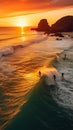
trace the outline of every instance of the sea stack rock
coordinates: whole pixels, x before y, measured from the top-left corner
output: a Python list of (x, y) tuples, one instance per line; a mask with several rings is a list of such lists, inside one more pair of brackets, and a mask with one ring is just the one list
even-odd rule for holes
[(50, 30), (50, 26), (48, 24), (47, 19), (43, 19), (39, 21), (41, 22), (38, 23), (38, 29), (37, 27), (38, 31), (40, 31), (49, 32)]

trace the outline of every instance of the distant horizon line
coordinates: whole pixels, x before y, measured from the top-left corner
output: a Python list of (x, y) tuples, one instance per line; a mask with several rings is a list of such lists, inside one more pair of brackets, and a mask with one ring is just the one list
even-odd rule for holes
[(21, 27), (25, 28), (32, 27), (38, 27), (36, 26), (0, 26), (0, 28), (4, 27), (2, 28), (6, 27), (4, 28), (8, 27), (12, 27), (23, 28)]

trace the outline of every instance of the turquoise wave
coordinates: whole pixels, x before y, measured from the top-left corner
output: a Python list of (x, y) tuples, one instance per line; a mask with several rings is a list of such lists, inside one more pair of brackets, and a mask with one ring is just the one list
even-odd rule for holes
[(26, 104), (22, 105), (24, 106), (22, 107), (20, 112), (11, 122), (5, 129), (6, 130), (66, 130), (64, 129), (68, 130), (72, 130), (73, 128), (72, 124), (72, 120), (69, 118), (68, 114), (69, 110), (67, 109), (65, 109), (60, 106), (55, 102), (57, 101), (54, 101), (52, 94), (57, 88), (57, 86), (56, 85), (52, 86), (47, 86), (45, 83), (45, 77), (42, 77), (40, 81), (38, 82), (34, 88), (30, 97)]

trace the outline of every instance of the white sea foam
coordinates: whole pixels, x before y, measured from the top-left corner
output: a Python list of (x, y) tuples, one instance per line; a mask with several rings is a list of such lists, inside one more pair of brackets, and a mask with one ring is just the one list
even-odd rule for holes
[[(59, 55), (60, 57), (59, 56), (60, 60), (60, 63), (59, 61), (57, 65), (55, 65), (60, 74), (63, 73), (64, 73), (64, 78), (62, 81), (62, 77), (61, 75), (61, 80), (57, 81), (57, 84), (58, 88), (54, 94), (53, 97), (54, 95), (54, 100), (56, 100), (59, 104), (64, 106), (65, 107), (69, 108), (73, 110), (73, 48), (68, 49), (70, 50), (65, 51)], [(65, 53), (67, 55), (65, 60), (63, 59), (64, 55)]]
[(14, 51), (13, 47), (9, 46), (7, 46), (5, 47), (0, 49), (0, 57), (9, 55), (14, 53)]
[(57, 69), (53, 67), (51, 68), (45, 68), (42, 72), (42, 76), (45, 75), (45, 81), (47, 85), (55, 85), (55, 83), (56, 83), (54, 79), (54, 74), (56, 77), (56, 81), (59, 81), (60, 79), (60, 74), (57, 70)]

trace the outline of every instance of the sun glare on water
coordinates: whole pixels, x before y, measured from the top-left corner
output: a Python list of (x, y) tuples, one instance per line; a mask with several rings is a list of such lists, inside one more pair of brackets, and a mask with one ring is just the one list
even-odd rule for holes
[(17, 24), (15, 25), (21, 28), (21, 33), (23, 36), (24, 32), (24, 28), (28, 26), (29, 26), (28, 23), (27, 19), (26, 19), (23, 17), (18, 17), (15, 22)]

